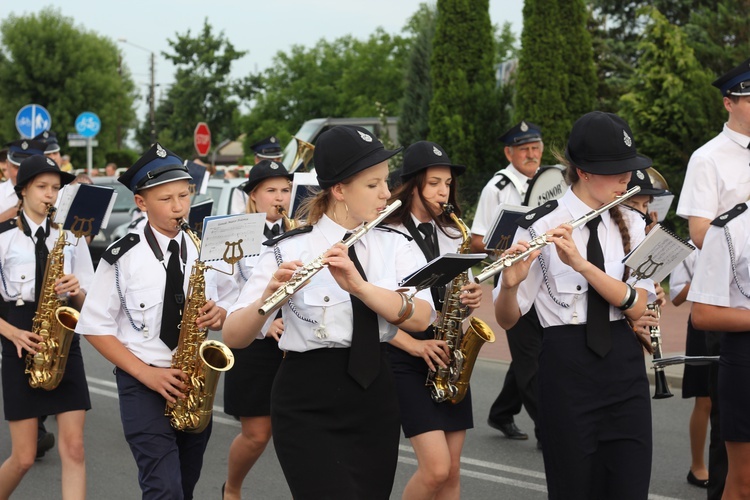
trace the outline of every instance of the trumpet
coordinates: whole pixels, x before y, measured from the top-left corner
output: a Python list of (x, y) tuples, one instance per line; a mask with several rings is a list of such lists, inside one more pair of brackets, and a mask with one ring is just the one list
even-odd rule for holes
[[(280, 286), (272, 295), (268, 297), (258, 311), (260, 315), (264, 316), (278, 307), (281, 303), (289, 298), (307, 283), (316, 274), (323, 269), (324, 253), (305, 266), (296, 270), (294, 274), (289, 281)], [(342, 242), (347, 248), (351, 247), (354, 243), (360, 239), (369, 231), (380, 223), (402, 204), (400, 200), (396, 200), (388, 206), (386, 206), (374, 220), (360, 227), (351, 234), (347, 239)]]
[[(529, 243), (529, 247), (527, 250), (503, 257), (485, 267), (481, 272), (474, 277), (475, 283), (481, 283), (501, 272), (506, 268), (511, 266), (517, 262), (525, 259), (535, 251), (551, 243), (546, 233), (533, 238)], [(621, 203), (639, 192), (641, 187), (635, 186), (627, 191), (622, 195), (617, 197), (612, 201), (597, 209), (591, 211), (577, 219), (566, 223), (575, 228), (585, 224), (611, 208)]]
[(281, 215), (286, 230), (290, 230), (294, 229), (299, 226), (296, 220), (289, 217), (285, 209), (279, 204), (276, 208), (280, 217)]

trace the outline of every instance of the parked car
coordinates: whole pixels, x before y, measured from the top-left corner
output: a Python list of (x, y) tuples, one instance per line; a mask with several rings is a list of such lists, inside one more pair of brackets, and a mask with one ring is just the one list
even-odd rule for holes
[[(205, 194), (196, 195), (191, 204), (191, 206), (209, 199), (214, 200), (211, 215), (226, 215), (230, 213), (231, 199), (234, 189), (246, 181), (246, 179), (209, 179), (207, 189)], [(130, 216), (126, 221), (115, 227), (112, 233), (112, 242), (126, 235), (129, 231), (132, 220)]]
[(113, 208), (107, 227), (102, 229), (92, 240), (89, 246), (90, 251), (95, 267), (101, 256), (108, 246), (118, 238), (113, 235), (118, 227), (123, 224), (128, 224), (136, 207), (135, 204), (133, 194), (127, 187), (118, 182), (116, 177), (92, 177), (94, 184), (113, 188), (118, 193)]

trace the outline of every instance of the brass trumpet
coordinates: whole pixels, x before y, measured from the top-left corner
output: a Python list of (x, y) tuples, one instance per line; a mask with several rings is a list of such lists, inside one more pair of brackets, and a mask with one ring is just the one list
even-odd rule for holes
[(287, 213), (285, 209), (279, 204), (276, 208), (279, 214), (282, 218), (285, 228), (285, 230), (290, 230), (295, 229), (299, 225), (297, 220), (290, 218)]
[[(474, 277), (475, 283), (481, 283), (499, 273), (504, 269), (511, 266), (517, 262), (525, 259), (533, 252), (553, 242), (549, 239), (546, 233), (533, 238), (529, 243), (529, 248), (522, 252), (518, 252), (512, 255), (501, 258), (485, 267), (481, 272)], [(634, 195), (640, 191), (640, 186), (635, 186), (613, 200), (598, 209), (591, 211), (579, 218), (567, 223), (575, 228), (585, 224), (591, 220)]]

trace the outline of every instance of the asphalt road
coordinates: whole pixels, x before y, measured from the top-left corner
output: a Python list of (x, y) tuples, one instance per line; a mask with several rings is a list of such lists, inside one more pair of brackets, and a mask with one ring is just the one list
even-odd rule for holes
[[(486, 425), (486, 416), (503, 380), (507, 365), (501, 361), (479, 360), (474, 371), (472, 383), (475, 429), (469, 431), (462, 459), (462, 497), (468, 499), (546, 499), (544, 472), (541, 452), (536, 450), (535, 441), (510, 441)], [(140, 498), (135, 465), (122, 433), (112, 366), (85, 342), (82, 342), (93, 408), (87, 415), (86, 430), (86, 448), (89, 498), (114, 500)], [(686, 484), (685, 478), (690, 464), (687, 431), (692, 400), (681, 400), (677, 390), (677, 397), (653, 402), (654, 440), (653, 470), (650, 490), (652, 499), (705, 499), (705, 491)], [(228, 447), (240, 427), (238, 423), (222, 412), (223, 393), (220, 381), (216, 404), (213, 434), (205, 457), (203, 472), (196, 491), (196, 499), (218, 499), (226, 472)], [(287, 499), (291, 498), (271, 443), (246, 480), (243, 491), (245, 498), (268, 499)], [(13, 497), (18, 499), (37, 498), (53, 499), (60, 498), (60, 460), (55, 447), (31, 469)], [(397, 474), (392, 499), (400, 498), (405, 484), (416, 469), (416, 460), (408, 441), (402, 438)], [(4, 460), (11, 452), (7, 425), (0, 423), (0, 459)], [(532, 432), (532, 424), (523, 411), (516, 421), (521, 429)], [(47, 427), (56, 433), (56, 425), (53, 419)]]

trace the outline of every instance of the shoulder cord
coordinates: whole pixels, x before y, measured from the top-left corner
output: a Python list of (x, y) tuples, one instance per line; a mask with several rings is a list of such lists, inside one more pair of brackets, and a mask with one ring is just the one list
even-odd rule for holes
[(728, 246), (729, 251), (730, 259), (734, 281), (742, 295), (746, 297), (746, 298), (750, 298), (750, 294), (747, 293), (740, 284), (737, 273), (736, 267), (735, 256), (731, 235), (727, 226), (724, 226), (724, 231)]
[(241, 260), (237, 262), (237, 268), (240, 276), (245, 283), (247, 282), (249, 278), (246, 276), (245, 275), (242, 269), (243, 267), (242, 260)]
[(115, 268), (115, 282), (118, 295), (121, 305), (122, 309), (125, 313), (133, 329), (138, 332), (145, 331), (143, 330), (147, 328), (143, 321), (140, 328), (136, 326), (130, 314), (121, 290), (119, 274), (119, 262), (115, 262), (114, 266)]
[[(290, 309), (299, 319), (312, 324), (318, 324), (318, 322), (302, 316), (292, 301), (291, 296), (287, 301), (288, 305)], [(281, 254), (277, 243), (274, 246), (274, 255), (278, 266), (280, 266), (283, 261), (282, 260)]]
[[(545, 262), (541, 253), (538, 258), (543, 275), (544, 282), (550, 297), (556, 304), (564, 308), (569, 308), (570, 305), (562, 301), (554, 296), (549, 283), (547, 267)], [(528, 230), (532, 239), (537, 237), (536, 233), (531, 226)]]
[(6, 294), (12, 299), (16, 299), (21, 296), (21, 295), (20, 291), (15, 294), (16, 295), (11, 295), (9, 291), (8, 290), (4, 273), (2, 264), (0, 264), (0, 277), (2, 281), (3, 288)]

